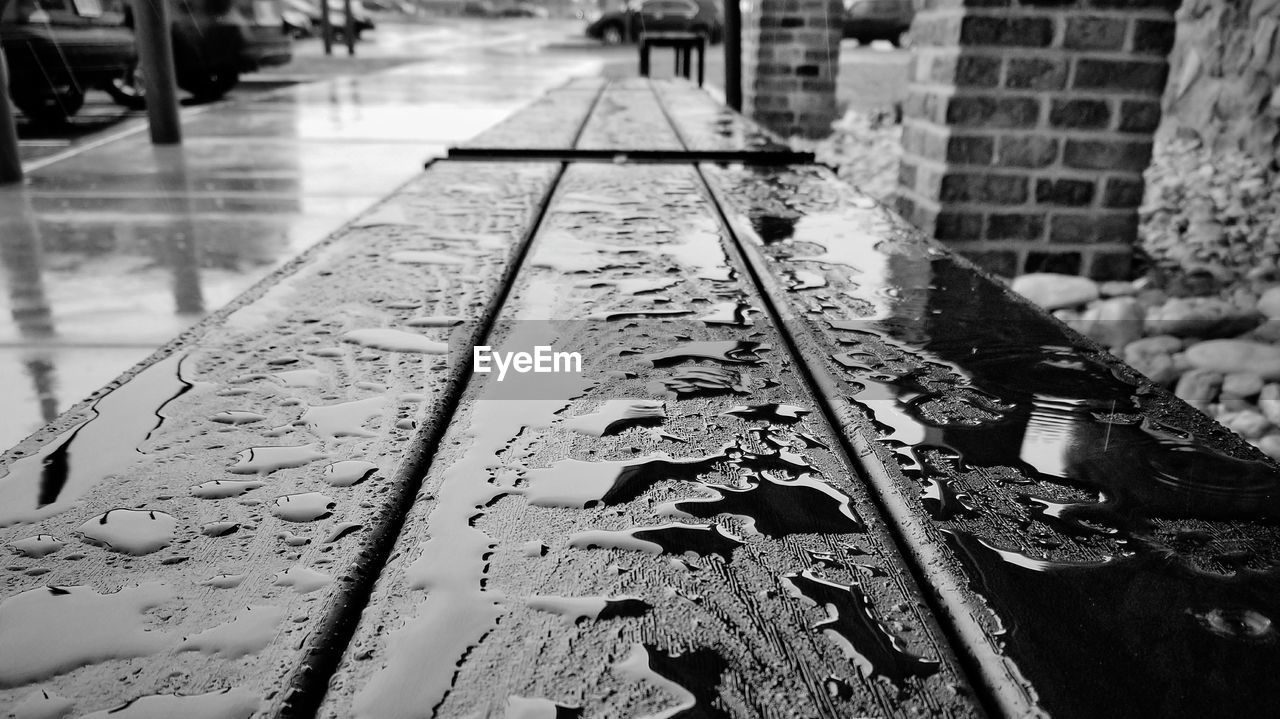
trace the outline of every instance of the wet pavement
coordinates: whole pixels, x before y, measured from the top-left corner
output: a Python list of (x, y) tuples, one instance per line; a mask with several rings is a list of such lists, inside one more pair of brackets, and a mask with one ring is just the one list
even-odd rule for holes
[[(183, 109), (185, 143), (179, 151), (151, 147), (141, 118), (136, 117), (67, 149), (32, 160), (25, 187), (4, 191), (0, 216), (3, 268), (0, 278), (0, 377), (6, 410), (0, 420), (0, 447), (8, 447), (94, 391), (417, 174), (427, 158), (443, 155), (445, 147), (476, 134), (571, 76), (597, 74), (600, 64), (587, 53), (542, 54), (541, 47), (578, 29), (576, 22), (390, 27), (357, 49), (363, 62), (389, 57), (419, 61), (374, 74), (344, 76), (269, 92), (237, 90), (231, 101)], [(299, 54), (317, 54), (317, 41), (306, 41)]]

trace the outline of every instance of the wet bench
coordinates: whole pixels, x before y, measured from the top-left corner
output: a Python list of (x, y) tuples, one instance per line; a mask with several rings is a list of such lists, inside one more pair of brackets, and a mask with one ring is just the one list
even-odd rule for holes
[[(9, 475), (0, 479), (0, 541), (12, 546), (0, 612), (0, 666), (0, 705), (85, 714), (136, 701), (133, 710), (213, 716), (702, 716), (1259, 715), (1275, 701), (1275, 468), (1231, 435), (931, 242), (822, 168), (734, 145), (712, 132), (715, 153), (739, 152), (729, 164), (694, 155), (606, 163), (664, 119), (683, 151), (699, 145), (668, 111), (678, 83), (563, 88), (592, 96), (568, 143), (501, 159), (464, 149), (170, 346), (119, 384), (4, 456)], [(579, 353), (583, 372), (474, 374), (475, 348)], [(549, 118), (545, 103), (530, 110), (530, 126)], [(746, 137), (768, 136), (733, 116)]]

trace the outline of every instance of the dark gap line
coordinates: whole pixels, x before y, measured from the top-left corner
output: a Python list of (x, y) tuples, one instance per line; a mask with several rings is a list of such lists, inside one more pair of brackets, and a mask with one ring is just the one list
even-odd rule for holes
[[(377, 580), (384, 570), (439, 448), (443, 437), (458, 411), (463, 394), (474, 373), (465, 360), (450, 373), (444, 401), (436, 409), (437, 421), (420, 427), (398, 471), (382, 516), (375, 519), (359, 553), (360, 559), (347, 579), (347, 591), (337, 597), (315, 629), (308, 651), (286, 682), (277, 716), (286, 719), (314, 717), (323, 705), (331, 680), (349, 647)], [(491, 335), (499, 315), (508, 300), (518, 273), (541, 226), (567, 167), (563, 162), (551, 180), (530, 224), (502, 275), (498, 289), (470, 338), (472, 345), (478, 344)]]

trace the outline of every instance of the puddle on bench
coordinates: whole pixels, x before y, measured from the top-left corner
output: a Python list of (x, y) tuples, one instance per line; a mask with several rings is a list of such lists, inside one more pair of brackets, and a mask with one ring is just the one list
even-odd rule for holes
[(82, 524), (77, 530), (84, 542), (114, 552), (133, 555), (145, 555), (159, 550), (172, 543), (178, 521), (170, 514), (156, 510), (116, 508), (94, 517)]
[(448, 354), (448, 343), (434, 340), (421, 334), (388, 328), (368, 328), (347, 331), (341, 337), (342, 341), (373, 349), (396, 352), (430, 354)]
[(275, 499), (271, 510), (272, 514), (279, 518), (289, 522), (303, 523), (330, 517), (337, 501), (319, 492), (307, 492), (281, 496)]
[(266, 475), (279, 470), (301, 467), (327, 457), (316, 449), (315, 445), (308, 444), (293, 446), (266, 446), (254, 447), (241, 451), (237, 456), (237, 462), (226, 469), (229, 473), (242, 475), (251, 474)]
[(374, 475), (378, 470), (377, 464), (363, 460), (342, 460), (325, 466), (321, 474), (328, 485), (335, 487), (350, 487), (365, 481)]
[(225, 690), (196, 695), (159, 694), (145, 696), (132, 700), (123, 706), (86, 715), (81, 719), (152, 719), (156, 717), (198, 717), (202, 719), (243, 719), (256, 713), (261, 705), (261, 699), (246, 690), (237, 687)]
[(173, 590), (158, 581), (103, 594), (87, 586), (46, 586), (18, 593), (0, 602), (0, 645), (6, 648), (0, 655), (0, 687), (13, 687), (45, 679), (85, 666), (110, 660), (147, 656), (168, 647), (174, 638), (151, 626), (146, 614), (148, 610), (176, 599)]
[(703, 342), (685, 342), (674, 348), (659, 352), (646, 354), (641, 358), (648, 361), (655, 367), (664, 367), (674, 365), (688, 360), (705, 359), (734, 364), (761, 365), (766, 361), (757, 354), (771, 349), (769, 345), (751, 341), (705, 341)]
[(580, 549), (616, 549), (645, 552), (651, 554), (669, 554), (679, 556), (690, 553), (702, 556), (718, 555), (726, 562), (731, 561), (733, 550), (744, 544), (740, 539), (729, 534), (716, 524), (703, 525), (672, 523), (664, 525), (623, 530), (590, 530), (572, 534), (569, 538), (569, 546)]
[(228, 622), (198, 633), (185, 639), (178, 647), (178, 651), (197, 651), (226, 659), (235, 659), (257, 653), (269, 646), (286, 615), (285, 608), (272, 605), (247, 606)]
[(532, 596), (525, 599), (525, 604), (532, 609), (561, 616), (570, 622), (577, 622), (583, 620), (604, 620), (616, 618), (633, 618), (642, 616), (652, 608), (650, 604), (637, 597), (573, 597), (551, 596)]
[(842, 584), (822, 578), (808, 571), (783, 576), (785, 583), (793, 594), (823, 611), (827, 618), (813, 625), (814, 629), (827, 635), (856, 666), (864, 677), (883, 676), (898, 686), (903, 686), (907, 678), (931, 676), (939, 671), (939, 661), (922, 657), (910, 652), (882, 618), (878, 616), (874, 607), (858, 584)]
[(365, 423), (381, 415), (388, 401), (385, 397), (378, 396), (331, 405), (317, 406), (307, 406), (298, 422), (319, 436), (326, 439), (335, 439), (345, 437), (376, 437), (377, 433), (365, 428)]
[(90, 417), (53, 438), (32, 454), (15, 459), (9, 464), (7, 474), (0, 478), (0, 527), (43, 520), (65, 511), (100, 481), (124, 470), (141, 457), (141, 447), (164, 422), (166, 406), (197, 386), (184, 378), (182, 366), (186, 355), (175, 354), (152, 364), (124, 383), (96, 400), (89, 408)]
[(729, 668), (728, 662), (715, 650), (704, 648), (693, 649), (680, 654), (669, 653), (652, 644), (633, 644), (626, 657), (614, 664), (613, 669), (626, 679), (656, 686), (676, 700), (676, 706), (659, 716), (695, 716), (710, 719), (729, 719), (731, 715), (718, 707), (722, 676)]
[(191, 495), (197, 498), (212, 500), (234, 498), (255, 489), (265, 486), (264, 482), (249, 480), (213, 480), (191, 487)]
[(618, 434), (632, 427), (660, 426), (666, 418), (665, 403), (660, 400), (626, 398), (605, 401), (600, 408), (594, 412), (573, 417), (566, 421), (566, 427), (582, 434), (595, 437), (600, 437)]

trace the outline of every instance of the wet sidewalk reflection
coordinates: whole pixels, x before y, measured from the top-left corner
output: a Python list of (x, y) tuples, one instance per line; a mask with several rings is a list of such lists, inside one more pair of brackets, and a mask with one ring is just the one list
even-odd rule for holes
[(0, 197), (0, 283), (0, 381), (7, 411), (0, 418), (0, 449), (11, 446), (148, 355), (421, 172), (423, 162), (499, 120), (572, 75), (598, 72), (598, 62), (580, 57), (540, 57), (537, 62), (518, 62), (483, 43), (454, 50), (449, 56), (376, 74), (301, 85), (199, 110), (184, 116), (185, 144), (179, 148), (152, 148), (143, 132), (125, 134), (52, 163), (30, 169), (25, 187), (5, 189)]

